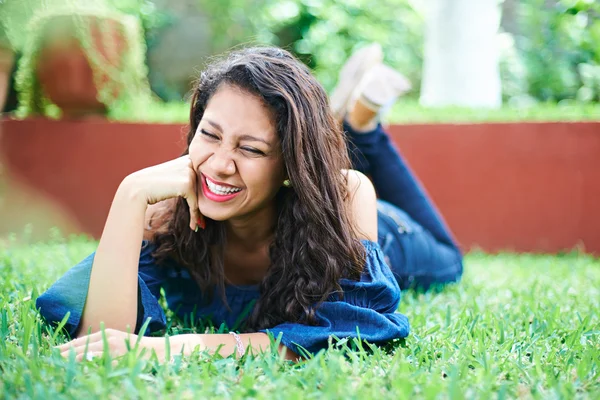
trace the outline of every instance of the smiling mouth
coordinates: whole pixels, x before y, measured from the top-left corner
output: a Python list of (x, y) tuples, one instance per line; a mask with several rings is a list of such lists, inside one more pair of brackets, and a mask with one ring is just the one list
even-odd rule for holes
[(203, 175), (202, 178), (202, 185), (205, 196), (206, 197), (211, 200), (220, 202), (229, 200), (237, 196), (237, 194), (241, 192), (242, 188), (235, 187), (231, 186), (225, 186), (217, 184), (207, 177)]

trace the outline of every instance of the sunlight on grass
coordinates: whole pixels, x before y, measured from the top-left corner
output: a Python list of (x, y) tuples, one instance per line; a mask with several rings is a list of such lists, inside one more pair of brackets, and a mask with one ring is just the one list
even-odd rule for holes
[[(579, 103), (561, 104), (541, 103), (525, 107), (518, 108), (505, 105), (499, 109), (473, 109), (457, 107), (425, 108), (419, 105), (416, 99), (404, 99), (395, 103), (390, 112), (384, 115), (384, 120), (391, 124), (423, 124), (446, 123), (504, 123), (517, 122), (600, 121), (600, 104), (583, 104)], [(184, 102), (166, 102), (153, 101), (124, 104), (110, 113), (109, 119), (116, 121), (123, 121), (151, 123), (176, 123), (185, 124), (189, 122), (189, 104)]]
[[(79, 364), (71, 360), (64, 360), (51, 351), (53, 331), (42, 325), (34, 307), (35, 298), (70, 267), (94, 250), (96, 243), (82, 238), (65, 241), (58, 238), (50, 242), (26, 246), (7, 243), (0, 250), (0, 398), (72, 398), (137, 397), (152, 398), (169, 396), (175, 398), (274, 398), (297, 399), (348, 398), (513, 398), (599, 398), (600, 391), (600, 260), (576, 253), (553, 256), (473, 253), (466, 256), (466, 275), (461, 283), (444, 289), (439, 293), (405, 293), (400, 308), (411, 320), (412, 333), (406, 341), (380, 347), (364, 345), (362, 350), (348, 351), (353, 341), (344, 341), (310, 360), (296, 365), (283, 361), (275, 354), (264, 354), (239, 361), (199, 354), (186, 358), (177, 357), (169, 364), (142, 360), (129, 353), (112, 364), (110, 359), (97, 359)], [(58, 334), (57, 343), (66, 339)]]
[(557, 122), (600, 121), (600, 104), (586, 104), (576, 103), (564, 104), (542, 103), (520, 108), (505, 105), (499, 109), (472, 109), (460, 107), (451, 107), (429, 108), (420, 106), (415, 99), (397, 101), (386, 117), (386, 122), (396, 124), (422, 124), (445, 123), (499, 123), (522, 122)]

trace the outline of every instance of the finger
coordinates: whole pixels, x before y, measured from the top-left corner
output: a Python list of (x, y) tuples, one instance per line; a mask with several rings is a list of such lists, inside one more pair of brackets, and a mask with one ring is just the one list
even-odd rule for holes
[[(98, 342), (103, 342), (103, 332), (107, 339), (115, 335), (115, 331), (107, 328), (107, 330), (95, 332), (95, 333), (78, 338), (66, 343), (59, 346), (55, 346), (55, 348), (59, 349), (61, 352), (67, 350), (72, 347), (77, 347), (84, 346), (91, 343)], [(116, 332), (121, 334), (125, 337), (129, 338), (132, 334), (128, 332)]]
[(95, 342), (91, 343), (87, 346), (72, 347), (65, 350), (65, 351), (61, 352), (61, 357), (68, 358), (71, 352), (74, 352), (76, 358), (84, 355), (90, 353), (98, 353), (102, 354), (104, 349), (103, 342)]
[(101, 331), (88, 335), (73, 340), (57, 347), (61, 352), (68, 349), (72, 347), (78, 347), (86, 344), (87, 343), (92, 343), (101, 340), (102, 336), (102, 332)]
[(196, 196), (189, 195), (185, 197), (189, 209), (190, 215), (190, 229), (196, 231), (197, 229), (199, 217), (199, 213), (197, 203)]
[(103, 353), (102, 351), (96, 351), (98, 352), (93, 352), (81, 353), (76, 356), (76, 361), (80, 362), (84, 360), (91, 361), (96, 358), (101, 357), (102, 357)]
[[(88, 361), (92, 361), (102, 357), (103, 356), (103, 352), (96, 352), (94, 353), (88, 353), (85, 355), (82, 354), (76, 357), (76, 361), (80, 362), (85, 360)], [(113, 368), (117, 366), (119, 361), (115, 359), (111, 360), (111, 364)]]
[(200, 212), (198, 208), (197, 189), (197, 175), (190, 164), (190, 186), (185, 196), (186, 201), (188, 205), (190, 214), (190, 229), (196, 231), (198, 226), (201, 219)]
[(190, 229), (197, 231), (197, 227), (204, 229), (204, 219), (198, 208), (198, 201), (196, 196), (191, 196), (184, 199), (187, 201), (190, 212)]
[[(71, 351), (73, 351), (80, 361), (87, 353), (98, 354), (103, 354), (105, 349), (104, 339), (97, 340), (99, 341), (92, 342), (76, 347), (72, 347), (67, 349), (61, 353), (61, 356), (68, 358)], [(113, 352), (125, 354), (132, 347), (131, 343), (131, 338), (127, 337), (111, 337), (108, 349), (112, 356)], [(129, 340), (129, 346), (126, 344)]]

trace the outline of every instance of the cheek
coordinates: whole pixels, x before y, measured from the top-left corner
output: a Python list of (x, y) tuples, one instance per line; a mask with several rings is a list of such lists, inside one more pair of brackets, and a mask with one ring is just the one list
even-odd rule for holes
[(188, 148), (188, 154), (191, 156), (196, 153), (197, 153), (198, 149), (197, 143), (196, 139), (193, 139)]
[(266, 196), (270, 196), (279, 189), (283, 181), (283, 172), (278, 163), (266, 163), (266, 165), (258, 166), (259, 165), (249, 166), (244, 169), (245, 182), (247, 186), (252, 188), (256, 192), (261, 192)]
[(206, 146), (201, 145), (198, 140), (193, 140), (188, 149), (189, 155), (193, 162), (196, 167), (204, 162), (207, 156), (207, 150)]

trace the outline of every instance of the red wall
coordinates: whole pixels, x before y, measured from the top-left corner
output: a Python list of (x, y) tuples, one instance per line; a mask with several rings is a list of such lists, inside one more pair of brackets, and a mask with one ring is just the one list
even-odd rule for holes
[(468, 247), (477, 245), (487, 250), (510, 249), (520, 251), (557, 251), (583, 245), (588, 251), (600, 253), (600, 123), (509, 123), (501, 124), (392, 126), (390, 130), (396, 141), (440, 208), (462, 245)]
[[(476, 245), (488, 251), (503, 250), (555, 252), (584, 244), (587, 251), (600, 253), (600, 123), (509, 123), (503, 124), (445, 125), (396, 125), (390, 127), (390, 133), (440, 208), (462, 246), (467, 249)], [(98, 237), (101, 233), (112, 197), (120, 181), (130, 172), (177, 157), (183, 149), (185, 128), (179, 125), (109, 123), (101, 120), (83, 122), (38, 120), (19, 121), (4, 120), (0, 140), (0, 151), (5, 169), (12, 178), (45, 194), (72, 212), (83, 230)]]
[(21, 120), (3, 120), (0, 141), (0, 155), (11, 177), (19, 182), (28, 184), (72, 212), (82, 230), (99, 238), (115, 192), (122, 179), (131, 172), (177, 157), (185, 146), (184, 131), (181, 125), (137, 124), (111, 123), (101, 120), (80, 122), (72, 121), (51, 121), (43, 119)]

